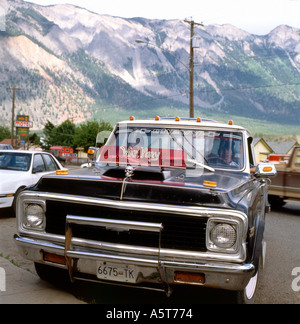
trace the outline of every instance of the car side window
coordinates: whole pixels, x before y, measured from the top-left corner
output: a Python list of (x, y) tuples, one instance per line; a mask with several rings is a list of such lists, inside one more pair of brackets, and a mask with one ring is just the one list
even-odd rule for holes
[(300, 150), (298, 150), (298, 152), (296, 154), (295, 163), (295, 167), (300, 167)]
[(45, 172), (46, 170), (45, 166), (44, 161), (41, 154), (37, 154), (36, 156), (35, 154), (33, 168), (33, 173)]
[(43, 155), (45, 162), (47, 171), (56, 171), (58, 168), (57, 164), (55, 162), (52, 158), (51, 156), (45, 154)]

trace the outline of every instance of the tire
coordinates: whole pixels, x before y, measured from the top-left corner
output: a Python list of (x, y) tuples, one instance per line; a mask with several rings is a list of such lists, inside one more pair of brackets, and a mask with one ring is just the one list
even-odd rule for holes
[(259, 276), (259, 272), (257, 272), (257, 274), (253, 277), (251, 279), (245, 289), (242, 291), (237, 292), (237, 303), (240, 304), (253, 304), (255, 300), (256, 291), (257, 289)]
[(269, 199), (269, 202), (273, 208), (277, 208), (279, 209), (283, 207), (286, 203), (283, 198), (282, 198), (275, 196), (269, 196), (268, 201)]
[(263, 266), (263, 254), (266, 251), (262, 251), (261, 254), (259, 261), (258, 269), (256, 273), (250, 280), (248, 284), (245, 288), (244, 290), (236, 292), (236, 300), (237, 304), (247, 304), (249, 305), (254, 304), (257, 290), (259, 282), (260, 276), (261, 271)]

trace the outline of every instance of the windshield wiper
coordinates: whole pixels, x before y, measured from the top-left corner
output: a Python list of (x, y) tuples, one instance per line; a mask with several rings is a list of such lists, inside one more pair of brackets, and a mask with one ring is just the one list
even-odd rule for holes
[(212, 172), (215, 172), (215, 169), (200, 162), (196, 160), (192, 159), (188, 159), (187, 161), (188, 163), (192, 163), (199, 166), (204, 168)]
[[(177, 141), (173, 134), (172, 135), (170, 129), (167, 129), (169, 135), (173, 140), (187, 155), (190, 159), (187, 159), (187, 162), (192, 163), (196, 165), (200, 166), (212, 172), (215, 172), (215, 169), (200, 162), (194, 159), (192, 155), (184, 149), (183, 145)], [(202, 156), (206, 163), (208, 163), (207, 159), (196, 149), (194, 145), (190, 143), (184, 134), (182, 135), (191, 146), (194, 149)]]

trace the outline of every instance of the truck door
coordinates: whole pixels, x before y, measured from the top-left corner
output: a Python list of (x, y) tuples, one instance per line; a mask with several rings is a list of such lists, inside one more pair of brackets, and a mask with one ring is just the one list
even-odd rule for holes
[(288, 167), (287, 170), (285, 182), (285, 196), (289, 197), (290, 198), (295, 198), (299, 199), (300, 197), (300, 148), (296, 148), (293, 155)]

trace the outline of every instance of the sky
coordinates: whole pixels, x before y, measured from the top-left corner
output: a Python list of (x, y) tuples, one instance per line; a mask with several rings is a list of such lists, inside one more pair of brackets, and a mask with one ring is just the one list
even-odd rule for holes
[(70, 3), (97, 13), (104, 14), (126, 18), (139, 17), (154, 19), (184, 19), (192, 17), (195, 22), (203, 23), (204, 25), (217, 24), (231, 24), (250, 33), (260, 35), (265, 35), (278, 26), (283, 24), (298, 28), (300, 28), (300, 0), (198, 0), (152, 0), (148, 1), (142, 0), (27, 0), (31, 2), (43, 5), (48, 5), (66, 3)]

